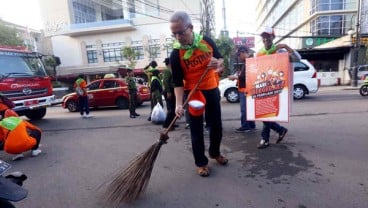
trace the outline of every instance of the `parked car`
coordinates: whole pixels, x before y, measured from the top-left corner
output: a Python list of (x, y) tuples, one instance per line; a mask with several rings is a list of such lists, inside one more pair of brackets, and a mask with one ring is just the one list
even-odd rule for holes
[[(111, 106), (117, 106), (122, 109), (127, 109), (129, 106), (129, 94), (127, 84), (124, 79), (118, 78), (108, 78), (96, 80), (92, 82), (87, 85), (89, 101), (90, 108), (104, 107)], [(62, 99), (62, 107), (67, 109), (71, 112), (78, 111), (78, 98), (76, 93), (72, 93), (65, 95)], [(150, 91), (147, 86), (143, 85), (137, 84), (137, 105), (140, 105), (144, 102), (150, 100)]]
[[(300, 62), (293, 63), (294, 73), (293, 80), (294, 84), (293, 95), (294, 99), (301, 99), (305, 97), (305, 95), (312, 93), (317, 93), (319, 86), (317, 78), (317, 73), (313, 65), (303, 58)], [(228, 102), (232, 103), (239, 102), (238, 92), (236, 84), (237, 80), (230, 80), (226, 78), (220, 81), (219, 86), (220, 92), (222, 97), (225, 97)]]
[(368, 78), (368, 65), (359, 65), (357, 69), (357, 72), (358, 84), (362, 84), (366, 78), (367, 76)]

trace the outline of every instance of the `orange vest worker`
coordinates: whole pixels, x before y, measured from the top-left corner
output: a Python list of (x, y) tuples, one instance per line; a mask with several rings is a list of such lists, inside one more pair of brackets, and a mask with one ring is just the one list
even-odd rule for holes
[(27, 128), (35, 130), (42, 131), (39, 128), (26, 121), (25, 121), (18, 117), (7, 117), (9, 118), (4, 118), (0, 123), (0, 127), (3, 132), (5, 136), (4, 141), (5, 139), (4, 148), (5, 152), (13, 154), (17, 154), (30, 150), (35, 146), (37, 142), (36, 139), (28, 135), (27, 130)]

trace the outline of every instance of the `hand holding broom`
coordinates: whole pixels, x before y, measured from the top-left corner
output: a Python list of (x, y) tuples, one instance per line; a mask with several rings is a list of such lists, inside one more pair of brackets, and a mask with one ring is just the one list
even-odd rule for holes
[[(169, 130), (172, 128), (178, 118), (179, 118), (177, 114), (163, 133), (161, 133), (159, 140), (148, 149), (144, 152), (131, 161), (127, 167), (112, 180), (110, 184), (108, 184), (107, 191), (105, 194), (105, 198), (110, 205), (114, 207), (118, 206), (121, 202), (132, 202), (136, 200), (145, 190), (148, 184), (152, 171), (155, 161), (158, 155), (160, 149), (162, 145), (166, 143), (169, 138), (168, 135)], [(183, 106), (187, 105), (193, 93), (197, 90), (199, 85), (207, 74), (209, 70), (214, 69), (208, 66), (194, 87), (190, 92), (186, 100), (184, 101)]]

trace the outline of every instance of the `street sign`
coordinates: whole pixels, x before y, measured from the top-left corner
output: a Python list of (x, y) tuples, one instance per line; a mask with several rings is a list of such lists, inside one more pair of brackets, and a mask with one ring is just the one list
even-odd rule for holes
[(253, 37), (236, 37), (232, 39), (234, 40), (233, 41), (234, 45), (238, 46), (243, 45), (249, 48), (254, 48), (255, 46), (255, 38)]

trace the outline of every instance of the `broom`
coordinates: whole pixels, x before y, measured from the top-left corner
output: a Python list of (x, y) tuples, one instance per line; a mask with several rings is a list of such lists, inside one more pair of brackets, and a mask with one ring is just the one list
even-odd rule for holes
[[(120, 173), (108, 184), (106, 193), (105, 193), (104, 197), (109, 205), (115, 207), (124, 202), (128, 203), (134, 201), (143, 193), (144, 193), (149, 181), (155, 161), (158, 155), (160, 149), (163, 144), (167, 143), (169, 130), (171, 129), (179, 117), (176, 115), (166, 130), (161, 133), (159, 140), (148, 149), (142, 153), (130, 162), (126, 168)], [(186, 106), (193, 93), (196, 91), (199, 85), (210, 69), (211, 68), (207, 67), (204, 73), (203, 73), (193, 89), (191, 90), (183, 104), (183, 106)]]

